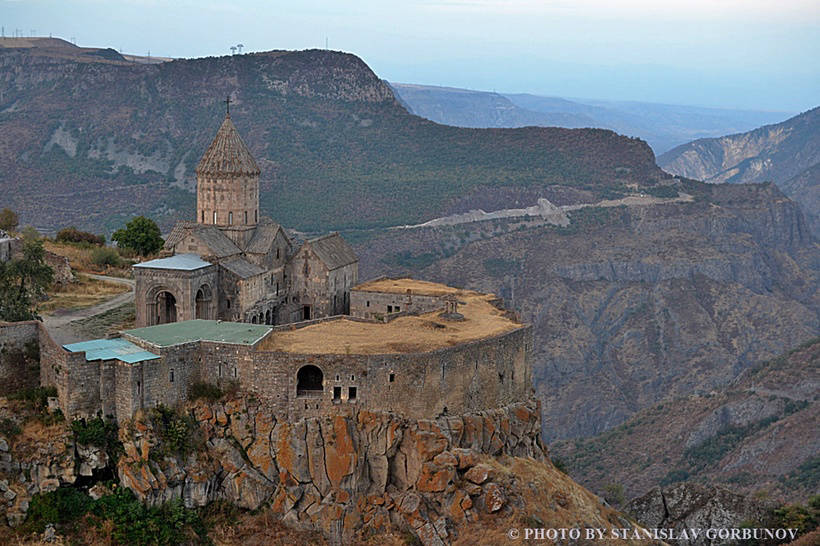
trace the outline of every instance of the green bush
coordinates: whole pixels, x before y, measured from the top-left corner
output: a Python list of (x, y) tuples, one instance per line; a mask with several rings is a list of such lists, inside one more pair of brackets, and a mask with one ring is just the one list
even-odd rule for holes
[(75, 440), (79, 445), (94, 446), (105, 449), (105, 450), (113, 460), (117, 459), (123, 448), (118, 436), (118, 427), (115, 421), (105, 421), (99, 416), (92, 419), (77, 419), (71, 422), (71, 429), (74, 434)]
[(94, 249), (91, 254), (91, 259), (94, 264), (100, 266), (108, 266), (117, 267), (122, 265), (122, 259), (116, 249), (109, 247), (100, 247)]
[(152, 454), (157, 456), (184, 455), (196, 449), (201, 439), (196, 421), (189, 415), (181, 415), (164, 405), (160, 405), (150, 410), (149, 416), (160, 441), (159, 449), (153, 450)]
[(101, 235), (96, 235), (92, 233), (78, 230), (75, 226), (60, 229), (57, 233), (55, 239), (58, 242), (86, 244), (101, 246), (105, 244), (105, 237)]
[(222, 390), (217, 386), (213, 384), (205, 382), (195, 382), (189, 387), (188, 396), (189, 400), (193, 401), (199, 399), (204, 399), (212, 402), (220, 399), (223, 395)]
[(92, 499), (77, 489), (69, 487), (62, 487), (48, 493), (38, 493), (32, 497), (23, 529), (28, 532), (42, 532), (48, 524), (62, 525), (77, 519), (86, 513), (91, 507), (93, 503)]
[(8, 396), (8, 398), (14, 400), (23, 400), (31, 408), (37, 410), (44, 410), (47, 406), (47, 400), (48, 398), (57, 396), (57, 391), (55, 387), (31, 387), (16, 392)]
[(0, 433), (7, 438), (11, 438), (18, 435), (22, 432), (18, 424), (10, 419), (6, 418), (2, 418), (0, 421)]

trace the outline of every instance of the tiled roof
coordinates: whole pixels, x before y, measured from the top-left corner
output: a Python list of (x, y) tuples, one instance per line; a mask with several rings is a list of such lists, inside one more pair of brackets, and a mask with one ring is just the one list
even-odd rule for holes
[(170, 257), (156, 259), (136, 264), (132, 267), (139, 268), (169, 269), (180, 270), (194, 270), (213, 265), (203, 260), (198, 256), (194, 254), (178, 254)]
[(321, 237), (309, 240), (306, 242), (320, 259), (327, 266), (330, 271), (359, 261), (355, 253), (348, 243), (337, 233), (332, 233)]
[(270, 220), (264, 221), (256, 225), (254, 234), (248, 243), (245, 249), (246, 252), (256, 254), (264, 254), (269, 251), (279, 229), (280, 225)]
[(200, 224), (193, 222), (178, 222), (166, 239), (164, 249), (171, 250), (185, 238), (188, 233), (192, 233), (197, 238), (208, 247), (213, 255), (219, 258), (223, 258), (237, 254), (241, 252), (234, 242), (230, 239), (216, 226), (212, 225)]
[(234, 257), (220, 262), (220, 265), (232, 272), (241, 278), (245, 279), (253, 277), (265, 272), (265, 270), (260, 267), (245, 260), (239, 257)]
[(206, 151), (195, 170), (196, 174), (219, 175), (260, 175), (260, 170), (256, 162), (237, 131), (229, 116), (226, 116), (212, 143)]

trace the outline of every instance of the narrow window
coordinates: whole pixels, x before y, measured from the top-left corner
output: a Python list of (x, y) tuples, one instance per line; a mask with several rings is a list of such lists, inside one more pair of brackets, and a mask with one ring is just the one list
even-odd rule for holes
[(139, 381), (137, 381), (137, 394), (140, 395), (141, 393), (141, 382)]
[(247, 224), (248, 224), (248, 213), (246, 210), (244, 213), (244, 223)]
[(388, 305), (387, 308), (387, 313), (392, 313), (393, 311), (393, 307), (392, 305)]
[(226, 300), (226, 305), (227, 309), (230, 309), (231, 307), (231, 300), (229, 299)]
[(222, 376), (222, 365), (220, 362), (218, 365), (218, 377), (221, 378)]
[(400, 312), (400, 307), (398, 306), (395, 307), (395, 312), (398, 312), (396, 313)]
[(350, 378), (351, 381), (355, 381), (355, 376), (353, 375), (351, 375)]
[(258, 210), (255, 210), (255, 222), (259, 223), (258, 222)]
[(217, 224), (217, 213), (215, 210), (213, 213), (213, 224)]
[(237, 369), (235, 366), (233, 369), (233, 377), (236, 378), (238, 377), (237, 373)]
[(201, 212), (201, 222), (204, 223), (205, 219), (205, 212), (203, 209)]
[(370, 307), (370, 301), (366, 301), (366, 307)]
[(337, 386), (338, 387), (333, 387), (333, 400), (340, 400), (341, 396), (342, 388)]
[(232, 212), (229, 212), (229, 225), (232, 225), (233, 221), (233, 217)]
[(395, 381), (395, 375), (394, 373), (390, 373), (389, 376), (389, 382), (391, 382), (391, 383)]
[(355, 400), (357, 395), (357, 387), (349, 387), (348, 392), (348, 399), (351, 400)]
[(276, 295), (279, 295), (279, 282), (276, 282)]
[(173, 383), (174, 381), (174, 369), (170, 369), (169, 380), (170, 383)]

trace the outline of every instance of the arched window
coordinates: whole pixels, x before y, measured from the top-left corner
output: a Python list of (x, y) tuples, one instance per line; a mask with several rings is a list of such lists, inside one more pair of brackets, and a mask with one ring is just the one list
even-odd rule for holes
[(321, 395), (323, 388), (323, 373), (319, 368), (313, 365), (306, 365), (299, 369), (297, 373), (297, 396), (312, 396)]
[(233, 224), (233, 213), (231, 212), (229, 212), (228, 219), (228, 224), (231, 225)]
[(215, 210), (213, 213), (213, 224), (217, 224), (217, 213)]
[(244, 213), (244, 223), (247, 224), (248, 224), (248, 213), (246, 210)]

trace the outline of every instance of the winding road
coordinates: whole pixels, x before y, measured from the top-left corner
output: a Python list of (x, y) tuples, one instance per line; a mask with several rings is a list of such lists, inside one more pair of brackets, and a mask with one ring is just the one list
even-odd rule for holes
[(109, 282), (126, 285), (132, 288), (127, 292), (118, 294), (110, 299), (89, 307), (67, 311), (57, 311), (50, 315), (43, 316), (43, 323), (54, 341), (60, 345), (83, 340), (74, 333), (71, 323), (77, 320), (83, 319), (103, 313), (134, 300), (134, 291), (135, 281), (130, 279), (86, 273), (88, 277)]

